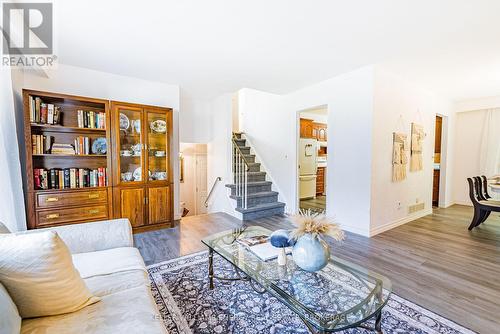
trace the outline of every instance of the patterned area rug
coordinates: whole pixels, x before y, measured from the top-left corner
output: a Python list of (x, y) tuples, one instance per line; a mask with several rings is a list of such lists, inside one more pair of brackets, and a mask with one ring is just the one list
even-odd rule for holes
[[(306, 327), (298, 317), (282, 303), (267, 293), (261, 294), (254, 291), (248, 282), (243, 281), (227, 282), (215, 281), (216, 288), (210, 291), (208, 287), (208, 252), (201, 252), (147, 267), (152, 283), (152, 292), (169, 333), (227, 333), (250, 334), (265, 333), (276, 334), (309, 333)], [(382, 325), (385, 334), (396, 333), (443, 334), (475, 333), (449, 320), (439, 316), (392, 293), (389, 303), (384, 307)], [(232, 272), (232, 266), (227, 262), (215, 254), (214, 265), (216, 276), (223, 272)], [(342, 333), (348, 334), (367, 334), (373, 332), (362, 329), (350, 329)]]

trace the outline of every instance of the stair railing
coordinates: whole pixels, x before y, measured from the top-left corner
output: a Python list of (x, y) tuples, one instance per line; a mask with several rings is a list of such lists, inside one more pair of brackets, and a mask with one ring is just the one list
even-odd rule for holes
[(209, 200), (211, 197), (216, 186), (218, 182), (222, 181), (222, 176), (221, 178), (220, 176), (216, 178), (210, 191), (204, 203), (205, 207), (208, 207)]
[(232, 167), (232, 171), (234, 180), (235, 188), (235, 195), (241, 198), (241, 205), (243, 209), (247, 209), (248, 189), (247, 191), (248, 181), (248, 173), (250, 170), (250, 166), (248, 161), (245, 157), (236, 141), (238, 139), (233, 133), (232, 140), (232, 160), (233, 162)]

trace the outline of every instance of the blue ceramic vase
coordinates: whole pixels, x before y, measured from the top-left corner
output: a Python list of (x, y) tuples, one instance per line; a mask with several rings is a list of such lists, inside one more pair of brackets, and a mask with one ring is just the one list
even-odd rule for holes
[(292, 256), (295, 263), (302, 269), (309, 272), (315, 272), (320, 270), (326, 266), (330, 258), (330, 251), (327, 243), (318, 237), (314, 237), (310, 234), (305, 234), (297, 240), (292, 251)]

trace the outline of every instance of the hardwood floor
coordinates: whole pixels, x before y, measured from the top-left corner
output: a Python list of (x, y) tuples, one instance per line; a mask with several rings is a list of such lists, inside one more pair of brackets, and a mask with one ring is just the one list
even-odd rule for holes
[(326, 208), (326, 196), (316, 196), (318, 197), (312, 199), (300, 200), (300, 208), (306, 210), (311, 209), (311, 211), (319, 212), (323, 212)]
[[(333, 244), (332, 254), (383, 274), (392, 280), (395, 293), (432, 311), (480, 333), (500, 333), (500, 219), (498, 214), (494, 214), (481, 226), (470, 232), (467, 229), (472, 216), (472, 208), (456, 205), (446, 209), (435, 209), (433, 214), (401, 226), (371, 238), (348, 233), (347, 238), (342, 244)], [(184, 218), (177, 227), (138, 234), (133, 237), (147, 264), (156, 263), (206, 249), (199, 240), (205, 236), (241, 225), (240, 221), (223, 213), (204, 215)], [(249, 222), (248, 225), (260, 225), (270, 229), (287, 228), (292, 226), (285, 217), (272, 217)]]

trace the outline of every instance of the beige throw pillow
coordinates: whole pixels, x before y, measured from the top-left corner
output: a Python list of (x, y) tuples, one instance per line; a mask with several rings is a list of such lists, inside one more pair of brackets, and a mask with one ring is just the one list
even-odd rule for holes
[(0, 235), (0, 282), (4, 285), (19, 311), (21, 317), (26, 318), (54, 315), (74, 312), (101, 299), (92, 295), (73, 264), (71, 255), (66, 245), (54, 231), (15, 235)]

